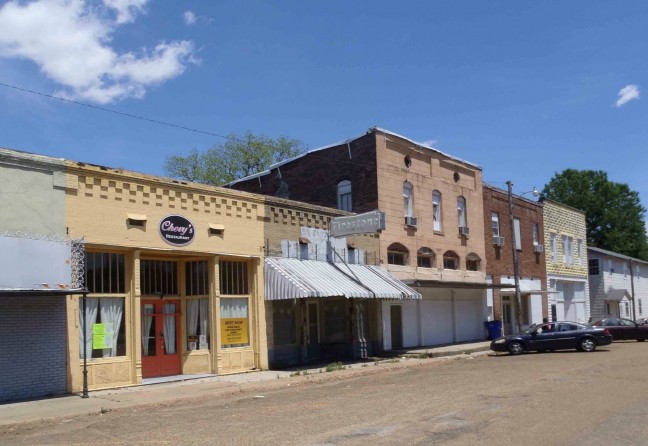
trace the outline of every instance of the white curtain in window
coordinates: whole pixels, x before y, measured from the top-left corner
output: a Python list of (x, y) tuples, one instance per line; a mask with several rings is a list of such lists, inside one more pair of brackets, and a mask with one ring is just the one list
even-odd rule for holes
[(413, 216), (412, 193), (412, 186), (409, 182), (405, 182), (403, 188), (404, 203), (404, 207), (405, 217), (409, 217)]
[(248, 302), (248, 298), (222, 298), (221, 301), (221, 318), (244, 318), (248, 316), (247, 312)]
[(197, 336), (197, 331), (199, 316), (200, 309), (199, 300), (195, 299), (187, 300), (186, 304), (187, 310), (187, 332), (188, 336)]
[(499, 229), (500, 231), (499, 224), (499, 214), (494, 212), (493, 212), (491, 217), (492, 223), (492, 235), (495, 237), (499, 237)]
[(103, 349), (103, 357), (113, 357), (117, 355), (117, 342), (122, 322), (123, 314), (124, 298), (100, 298), (100, 314), (102, 323), (111, 323), (113, 328), (112, 347), (107, 349)]
[(199, 299), (200, 311), (200, 328), (201, 334), (205, 335), (208, 340), (210, 334), (209, 329), (209, 299)]
[(433, 191), (433, 223), (435, 231), (441, 231), (441, 215), (440, 211), (441, 203), (441, 194), (437, 191)]
[(515, 246), (516, 250), (520, 250), (522, 249), (521, 240), (521, 233), (520, 220), (516, 218), (514, 220), (514, 228), (515, 242)]
[(467, 226), (466, 221), (466, 202), (464, 197), (458, 197), (457, 201), (458, 217), (458, 226), (461, 227), (465, 227)]
[(164, 328), (163, 335), (164, 333), (165, 350), (166, 354), (176, 354), (176, 324), (175, 317), (176, 305), (167, 303), (163, 305), (164, 321)]
[(141, 332), (142, 340), (142, 356), (148, 356), (149, 350), (149, 339), (150, 329), (153, 321), (153, 317), (154, 310), (153, 306), (145, 305), (144, 307), (144, 311), (142, 315), (142, 328)]
[[(93, 324), (95, 324), (97, 319), (99, 300), (98, 298), (85, 298), (86, 302), (86, 311), (84, 316), (83, 313), (83, 298), (79, 299), (80, 308), (79, 315), (81, 316), (79, 338), (80, 352), (80, 357), (82, 360), (85, 356), (85, 352), (87, 352), (87, 357), (92, 358), (92, 330)], [(85, 350), (84, 347), (83, 336), (84, 330), (86, 335)]]

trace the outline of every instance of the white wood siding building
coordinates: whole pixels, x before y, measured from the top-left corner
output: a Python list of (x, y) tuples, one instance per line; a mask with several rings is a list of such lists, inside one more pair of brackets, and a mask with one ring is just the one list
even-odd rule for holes
[(591, 317), (593, 321), (609, 317), (621, 317), (635, 320), (639, 318), (648, 316), (648, 262), (626, 256), (613, 252), (597, 248), (590, 248), (588, 250), (589, 282)]

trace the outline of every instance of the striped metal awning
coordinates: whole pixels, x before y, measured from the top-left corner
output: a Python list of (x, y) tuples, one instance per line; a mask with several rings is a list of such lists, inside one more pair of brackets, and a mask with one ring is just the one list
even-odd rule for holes
[(347, 264), (289, 258), (265, 257), (265, 300), (274, 300), (304, 298), (337, 297), (356, 298), (399, 299), (421, 299), (421, 295), (404, 284), (381, 268), (376, 266)]

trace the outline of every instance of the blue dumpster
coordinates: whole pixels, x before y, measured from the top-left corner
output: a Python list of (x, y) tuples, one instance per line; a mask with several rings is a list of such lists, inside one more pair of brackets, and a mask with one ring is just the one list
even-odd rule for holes
[(501, 337), (502, 333), (502, 321), (498, 320), (492, 320), (494, 321), (489, 321), (483, 322), (486, 328), (488, 333), (488, 339), (493, 340)]

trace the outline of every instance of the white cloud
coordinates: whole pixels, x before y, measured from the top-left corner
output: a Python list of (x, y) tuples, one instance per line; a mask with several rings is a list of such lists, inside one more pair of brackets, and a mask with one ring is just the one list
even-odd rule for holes
[[(84, 99), (103, 104), (131, 97), (142, 98), (149, 86), (161, 83), (182, 74), (187, 64), (193, 62), (193, 43), (188, 41), (161, 42), (154, 49), (118, 54), (110, 45), (112, 37), (120, 25), (134, 21), (138, 13), (142, 12), (147, 0), (103, 0), (103, 7), (86, 0), (38, 0), (27, 3), (17, 0), (12, 0), (0, 8), (0, 57), (28, 59), (38, 65), (42, 73), (62, 86), (67, 97)], [(113, 13), (117, 16), (110, 20), (105, 12)]]
[(620, 107), (632, 100), (639, 99), (640, 95), (639, 89), (637, 85), (631, 84), (622, 88), (618, 93), (619, 97), (616, 103), (616, 107)]
[(197, 19), (196, 15), (191, 11), (185, 11), (183, 15), (185, 23), (188, 25), (193, 25), (196, 23)]
[(434, 148), (434, 147), (438, 142), (438, 140), (433, 139), (423, 140), (422, 143), (423, 145)]
[(144, 7), (148, 0), (103, 0), (103, 3), (109, 8), (114, 9), (117, 15), (117, 24), (130, 23), (135, 21), (137, 14), (144, 11)]

